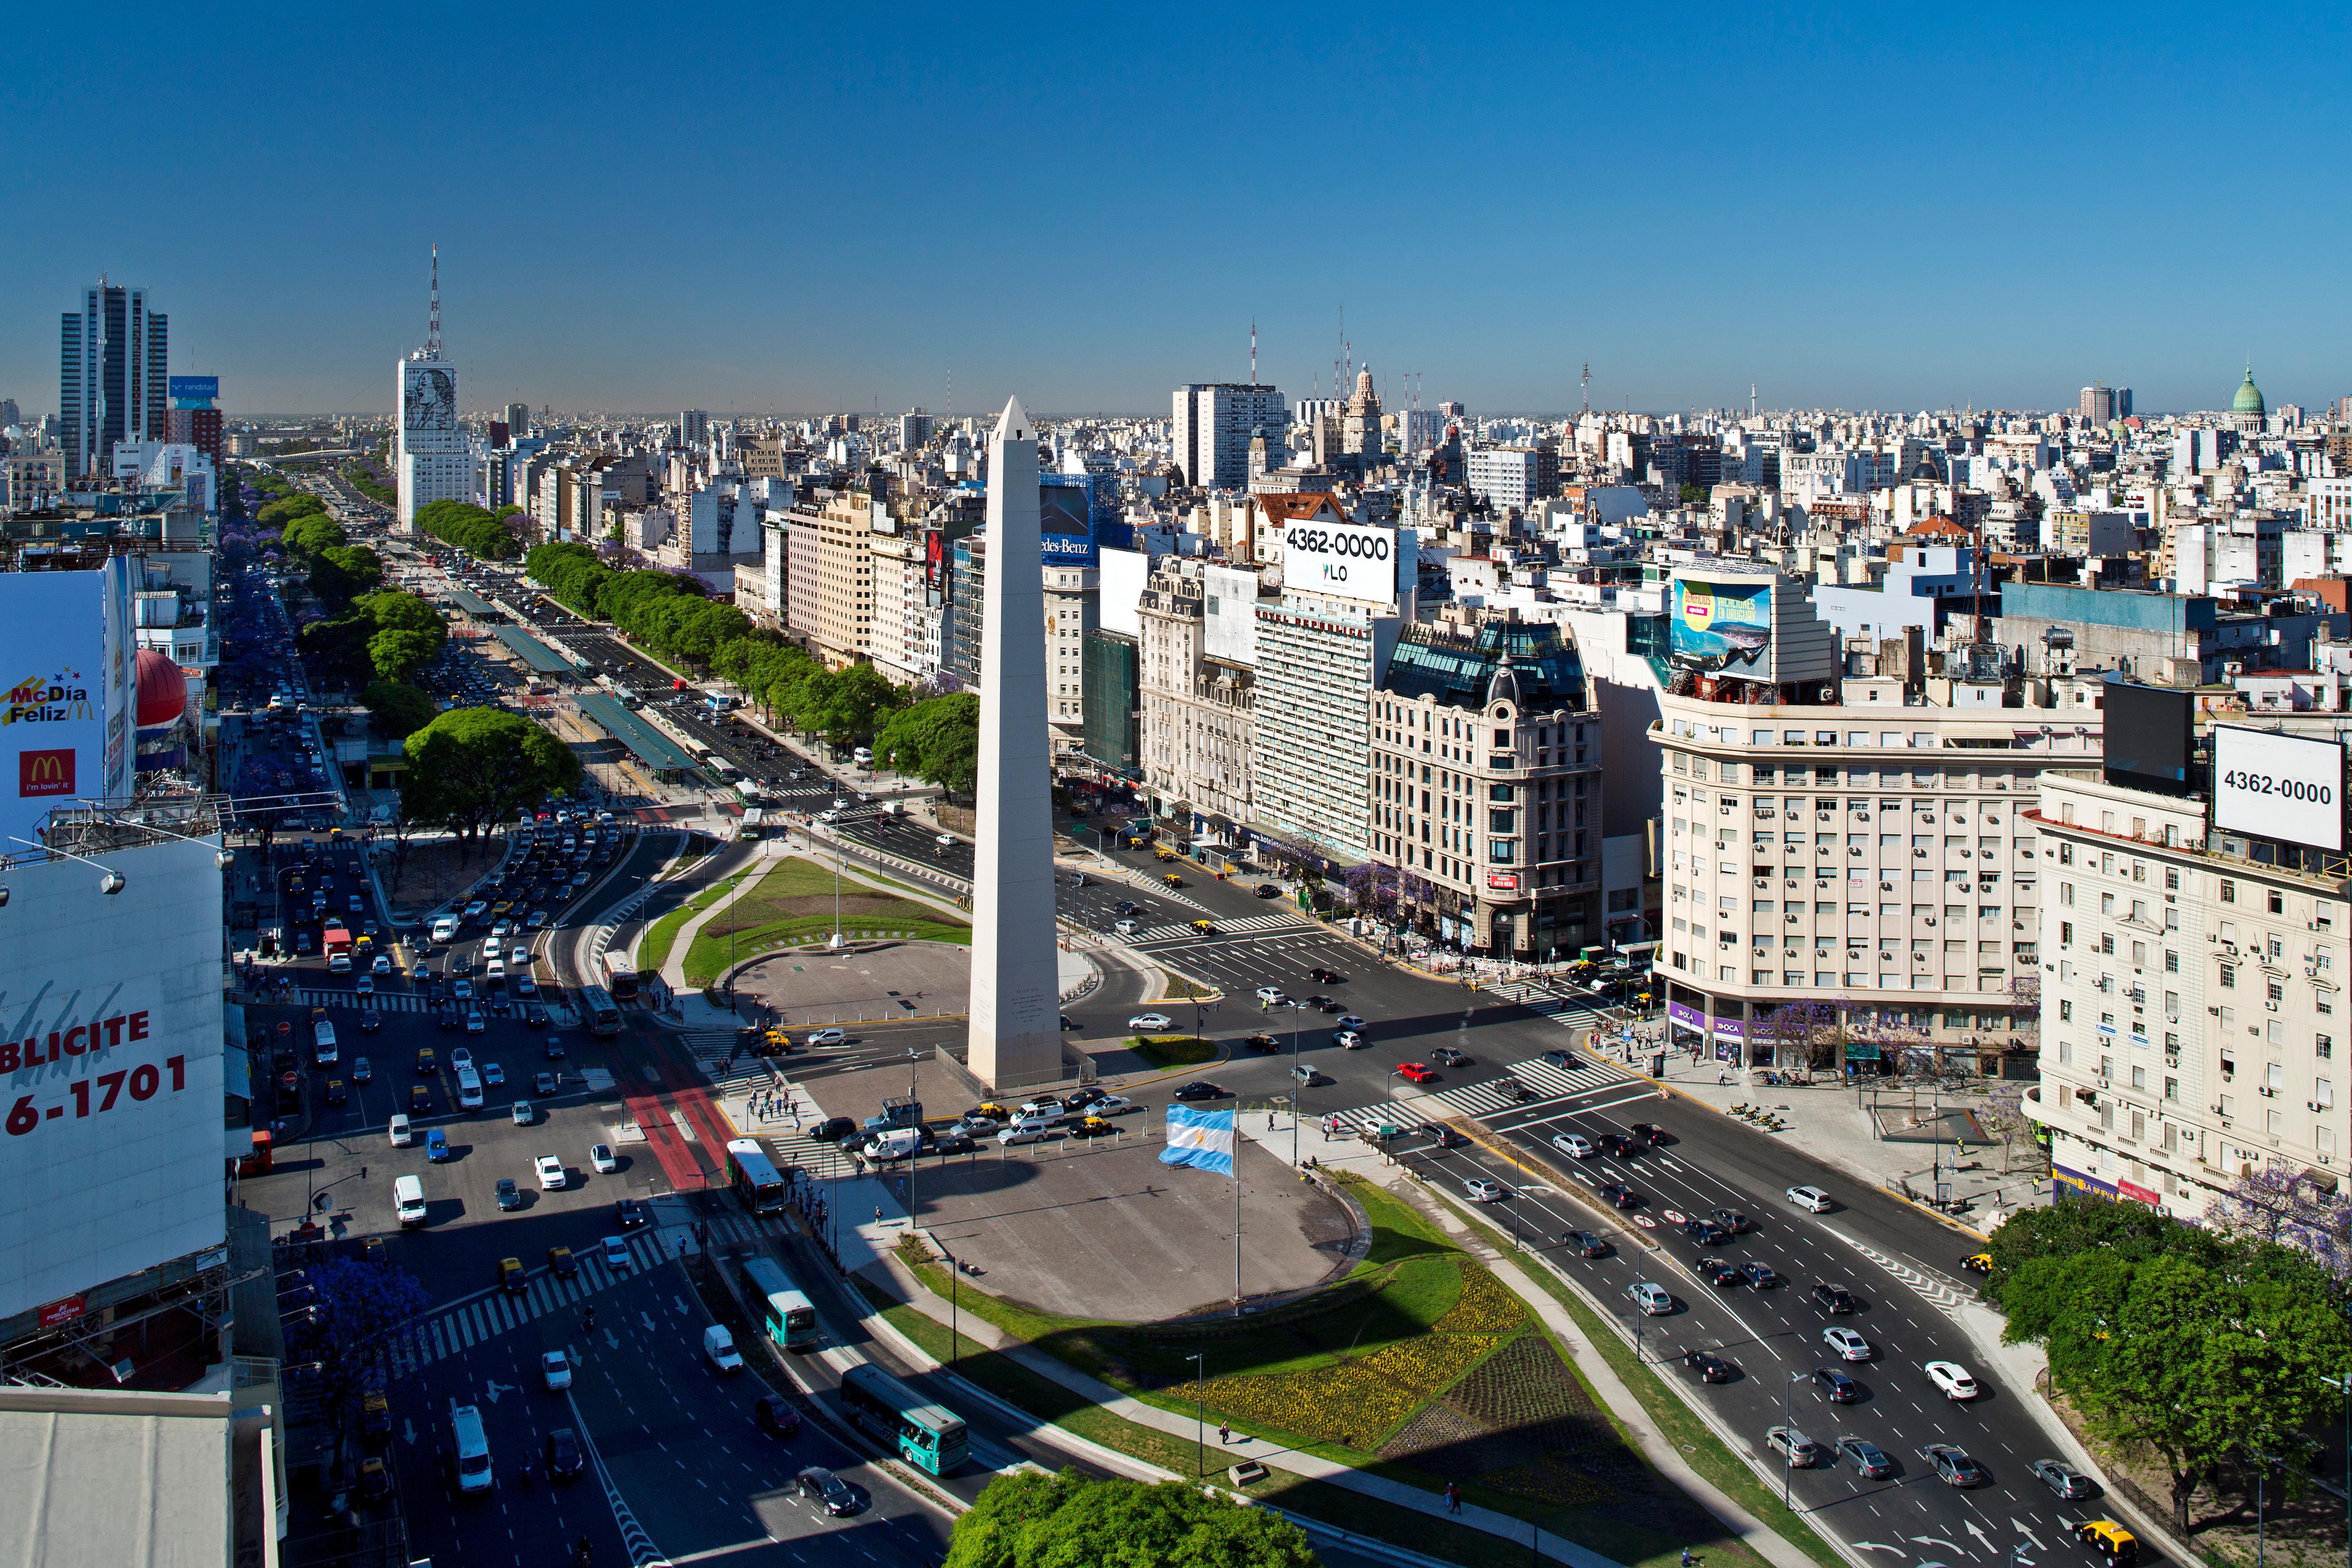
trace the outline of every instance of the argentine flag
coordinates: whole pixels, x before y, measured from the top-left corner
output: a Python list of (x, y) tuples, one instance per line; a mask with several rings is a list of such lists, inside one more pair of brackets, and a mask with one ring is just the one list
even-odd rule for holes
[(1232, 1110), (1201, 1110), (1181, 1104), (1170, 1104), (1166, 1123), (1166, 1143), (1160, 1159), (1164, 1163), (1192, 1166), (1229, 1176), (1234, 1173), (1235, 1114)]

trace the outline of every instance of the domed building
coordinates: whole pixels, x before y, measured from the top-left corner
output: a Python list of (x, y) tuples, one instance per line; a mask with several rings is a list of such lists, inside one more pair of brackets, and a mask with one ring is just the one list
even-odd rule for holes
[(2252, 379), (2249, 363), (2244, 380), (2234, 395), (2231, 409), (2233, 422), (2241, 431), (2252, 432), (2259, 431), (2266, 418), (2266, 404), (2263, 395)]

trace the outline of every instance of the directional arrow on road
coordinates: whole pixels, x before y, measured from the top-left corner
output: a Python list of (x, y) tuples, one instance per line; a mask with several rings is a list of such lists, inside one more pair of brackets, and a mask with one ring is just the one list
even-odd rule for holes
[(417, 1434), (412, 1419), (404, 1418), (404, 1440), (412, 1446), (417, 1441)]
[(1978, 1539), (1980, 1544), (1988, 1550), (1993, 1550), (1993, 1544), (1982, 1528), (1972, 1519), (1966, 1519), (1963, 1526), (1970, 1534)]
[(617, 1350), (620, 1342), (616, 1335), (611, 1328), (607, 1327), (602, 1333), (609, 1349)]
[(656, 1326), (651, 1318), (649, 1312), (641, 1310), (640, 1318), (646, 1331), (649, 1335), (656, 1332)]
[(495, 1405), (504, 1392), (520, 1392), (520, 1385), (509, 1385), (501, 1384), (494, 1380), (488, 1380), (485, 1386), (485, 1396)]
[(2009, 1521), (2011, 1527), (2033, 1543), (2036, 1549), (2046, 1551), (2047, 1547), (2029, 1527), (2012, 1518)]

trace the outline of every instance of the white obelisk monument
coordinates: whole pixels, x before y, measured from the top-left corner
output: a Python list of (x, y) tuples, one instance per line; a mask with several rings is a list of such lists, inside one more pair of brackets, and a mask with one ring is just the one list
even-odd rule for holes
[(1004, 1089), (1056, 1079), (1061, 1076), (1058, 967), (1043, 601), (1043, 573), (1036, 432), (1015, 397), (1009, 402), (991, 439), (972, 906), (973, 912), (968, 1068), (991, 1089)]

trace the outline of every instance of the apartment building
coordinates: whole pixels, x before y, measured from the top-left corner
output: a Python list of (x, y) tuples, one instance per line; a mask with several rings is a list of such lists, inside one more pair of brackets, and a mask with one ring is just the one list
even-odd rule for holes
[(1236, 827), (1252, 820), (1251, 762), (1255, 688), (1257, 575), (1254, 569), (1222, 566), (1193, 557), (1165, 556), (1155, 562), (1137, 605), (1143, 789), (1155, 815), (1174, 820), (1196, 839), (1233, 847)]
[(795, 504), (789, 514), (789, 540), (785, 600), (790, 628), (808, 637), (810, 648), (829, 666), (838, 668), (871, 657), (874, 617), (874, 569), (871, 553), (874, 503), (863, 492), (843, 491), (827, 493), (818, 505)]
[(1085, 660), (1087, 634), (1098, 625), (1098, 568), (1047, 561), (1043, 567), (1045, 627), (1053, 689), (1046, 704), (1053, 756), (1057, 759), (1074, 757), (1085, 750)]
[(2024, 1108), (2048, 1131), (2055, 1181), (2082, 1193), (2134, 1200), (2191, 1220), (2238, 1177), (2268, 1170), (2341, 1172), (2347, 1151), (2347, 1105), (2338, 1100), (2347, 925), (2347, 883), (2343, 858), (2277, 854), (2270, 846), (2209, 827), (2205, 801), (2128, 787), (2091, 768), (2046, 773), (2029, 818), (2041, 838), (2044, 989), (2039, 1084)]
[(1681, 1047), (1709, 1042), (1717, 1059), (1756, 1067), (1799, 1067), (1794, 1047), (1756, 1026), (1789, 1003), (1821, 1003), (1916, 1033), (1951, 1066), (1991, 1072), (2033, 1050), (2034, 996), (2041, 982), (2042, 862), (2030, 813), (2042, 770), (2099, 754), (2097, 710), (2051, 711), (1961, 700), (1942, 708), (1906, 704), (1900, 681), (1845, 681), (1842, 704), (1818, 707), (1724, 703), (1662, 691), (1653, 734), (1663, 751), (1664, 922), (1657, 969), (1666, 981), (1671, 1038)]

